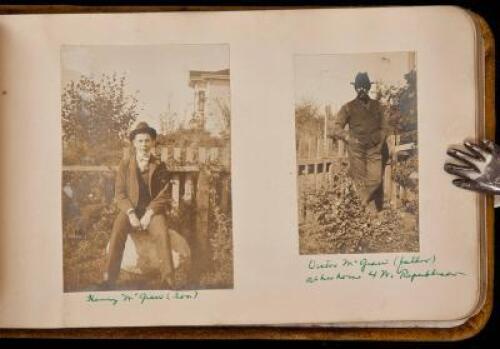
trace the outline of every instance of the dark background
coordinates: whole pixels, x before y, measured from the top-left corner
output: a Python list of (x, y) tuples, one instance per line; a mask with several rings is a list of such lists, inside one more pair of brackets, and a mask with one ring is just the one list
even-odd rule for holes
[[(499, 10), (493, 1), (480, 0), (458, 1), (384, 1), (380, 0), (366, 1), (340, 1), (326, 0), (278, 1), (274, 0), (266, 1), (229, 1), (225, 0), (219, 1), (139, 1), (62, 1), (56, 2), (0, 1), (4, 12), (24, 12), (28, 10), (12, 7), (20, 5), (36, 5), (31, 11), (40, 11), (40, 5), (48, 6), (43, 11), (49, 12), (52, 5), (101, 6), (144, 6), (148, 5), (155, 6), (163, 5), (180, 6), (207, 6), (211, 5), (224, 6), (286, 6), (300, 7), (323, 6), (333, 7), (384, 6), (433, 5), (455, 5), (471, 10), (482, 16), (489, 24), (495, 36), (499, 40)], [(357, 347), (378, 348), (454, 348), (458, 347), (469, 348), (482, 348), (499, 342), (500, 322), (500, 307), (498, 302), (494, 302), (493, 312), (489, 321), (484, 329), (473, 338), (458, 342), (361, 342), (319, 341), (315, 342), (307, 341), (296, 342), (284, 341), (247, 341), (235, 343), (231, 342), (180, 342), (148, 341), (144, 342), (130, 341), (108, 341), (99, 344), (120, 347), (126, 346), (135, 347), (150, 346), (175, 347), (195, 344), (200, 347), (208, 345), (219, 347), (231, 347), (243, 344), (253, 346), (269, 345), (290, 348), (300, 347), (331, 348)], [(66, 346), (76, 344), (72, 341), (25, 340), (17, 339), (0, 339), (0, 345), (3, 349), (8, 344), (37, 345), (57, 345)], [(495, 261), (497, 268), (495, 272), (495, 297), (500, 286), (499, 270), (500, 259), (497, 254)], [(499, 231), (500, 208), (495, 211), (495, 232)], [(497, 101), (499, 95), (498, 78), (495, 83)], [(96, 341), (85, 341), (82, 345), (95, 345)], [(499, 252), (499, 238), (495, 242), (495, 250)], [(499, 127), (496, 127), (496, 138), (500, 140)], [(498, 73), (498, 57), (496, 63), (496, 70)]]

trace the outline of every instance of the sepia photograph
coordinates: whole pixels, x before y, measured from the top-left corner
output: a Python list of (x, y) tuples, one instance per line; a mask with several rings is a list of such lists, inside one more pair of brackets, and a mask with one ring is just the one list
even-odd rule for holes
[(332, 54), (318, 55), (295, 55), (295, 116), (299, 236), (299, 253), (304, 255), (403, 252), (419, 252), (417, 101), (417, 76), (415, 52), (387, 52), (383, 53)]
[(229, 45), (154, 45), (104, 46), (66, 45), (61, 47), (61, 111), (63, 152), (62, 165), (62, 207), (64, 292), (160, 289), (233, 289), (233, 257), (231, 179), (231, 124)]

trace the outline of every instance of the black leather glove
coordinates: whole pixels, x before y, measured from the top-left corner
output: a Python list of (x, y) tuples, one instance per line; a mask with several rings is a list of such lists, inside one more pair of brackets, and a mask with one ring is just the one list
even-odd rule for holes
[(464, 189), (485, 193), (500, 195), (500, 147), (491, 141), (486, 140), (478, 142), (474, 142), (466, 140), (464, 143), (464, 150), (457, 147), (451, 147), (447, 150), (447, 154), (457, 160), (458, 163), (445, 162), (444, 169), (447, 173), (460, 177), (453, 180), (452, 183), (457, 186)]

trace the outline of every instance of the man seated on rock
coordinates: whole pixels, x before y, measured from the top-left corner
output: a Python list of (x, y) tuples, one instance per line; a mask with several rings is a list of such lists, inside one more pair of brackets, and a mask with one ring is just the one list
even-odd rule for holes
[(129, 138), (132, 145), (130, 158), (122, 160), (117, 171), (115, 186), (115, 200), (120, 211), (114, 222), (109, 245), (109, 251), (104, 278), (104, 286), (108, 289), (113, 289), (118, 278), (120, 270), (126, 241), (129, 233), (135, 230), (151, 235), (154, 240), (160, 260), (161, 286), (167, 288), (173, 286), (173, 265), (172, 252), (168, 235), (165, 209), (169, 199), (167, 190), (170, 188), (165, 164), (151, 153), (156, 141), (156, 131), (145, 122), (141, 122), (129, 133)]

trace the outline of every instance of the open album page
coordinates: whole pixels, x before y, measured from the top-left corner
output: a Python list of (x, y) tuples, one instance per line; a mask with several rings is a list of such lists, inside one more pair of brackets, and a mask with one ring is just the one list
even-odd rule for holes
[(443, 170), (447, 147), (477, 134), (476, 44), (474, 24), (466, 12), (454, 7), (393, 8), (174, 13), (38, 15), (0, 17), (0, 87), (1, 140), (0, 327), (95, 327), (99, 326), (352, 324), (457, 321), (471, 316), (481, 304), (478, 195), (455, 188)]

